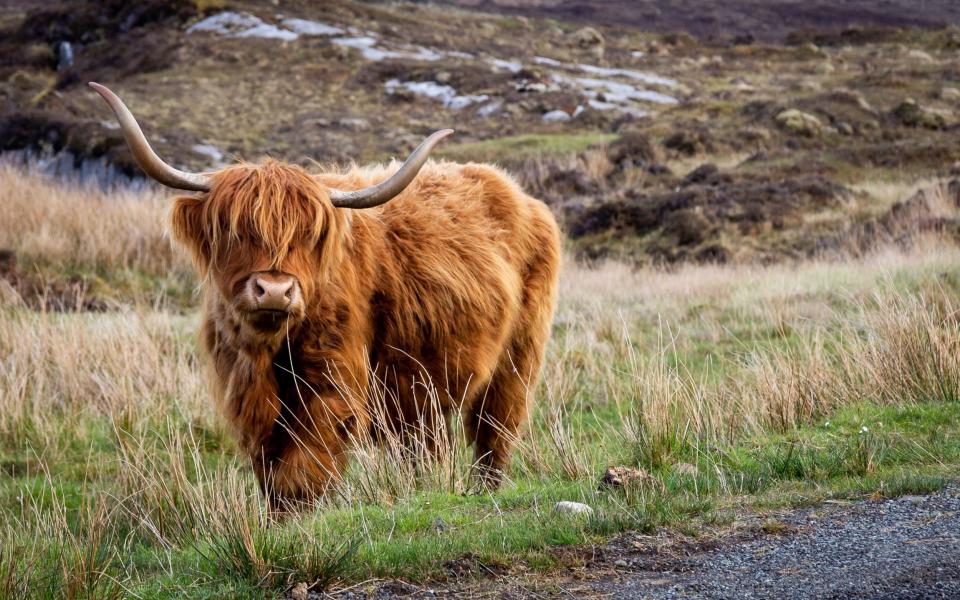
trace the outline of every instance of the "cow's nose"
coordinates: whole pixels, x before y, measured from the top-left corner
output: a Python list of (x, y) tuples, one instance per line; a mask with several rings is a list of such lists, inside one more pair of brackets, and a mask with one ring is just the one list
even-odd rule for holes
[(254, 275), (251, 282), (251, 290), (258, 309), (263, 310), (287, 310), (293, 301), (297, 292), (296, 280), (289, 276), (267, 275)]

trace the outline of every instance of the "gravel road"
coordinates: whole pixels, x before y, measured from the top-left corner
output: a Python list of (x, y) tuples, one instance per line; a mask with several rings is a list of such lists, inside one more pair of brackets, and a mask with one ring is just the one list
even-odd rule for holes
[(756, 522), (731, 533), (705, 539), (679, 537), (666, 531), (655, 536), (627, 534), (605, 546), (581, 550), (582, 566), (554, 576), (509, 573), (481, 581), (422, 587), (394, 581), (311, 597), (360, 598), (625, 598), (673, 599), (677, 598), (728, 599), (915, 599), (960, 598), (960, 486), (954, 484), (930, 496), (907, 496), (890, 500), (832, 503), (753, 518)]
[(952, 487), (931, 496), (911, 496), (877, 502), (861, 502), (821, 515), (817, 508), (793, 513), (782, 519), (788, 531), (781, 535), (761, 537), (747, 542), (721, 546), (649, 569), (642, 559), (625, 558), (626, 568), (614, 577), (591, 584), (591, 591), (613, 598), (702, 598), (706, 599), (813, 598), (903, 599), (926, 598), (960, 598), (960, 488)]

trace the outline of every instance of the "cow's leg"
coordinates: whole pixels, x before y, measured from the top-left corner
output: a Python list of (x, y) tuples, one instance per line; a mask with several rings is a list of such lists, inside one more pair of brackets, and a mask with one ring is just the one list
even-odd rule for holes
[(411, 458), (417, 461), (439, 459), (449, 448), (450, 434), (447, 424), (448, 402), (436, 386), (436, 382), (421, 371), (411, 370), (397, 375), (397, 406), (386, 412), (391, 413), (391, 428), (395, 435), (399, 435), (402, 445), (407, 449)]
[(507, 348), (499, 358), (496, 368), (485, 390), (481, 390), (467, 416), (467, 430), (474, 443), (477, 464), (482, 483), (491, 490), (499, 487), (505, 469), (509, 463), (511, 452), (529, 412), (529, 408), (538, 379), (551, 326), (556, 298), (556, 273), (559, 268), (559, 255), (554, 251), (556, 244), (547, 239), (540, 246), (546, 250), (529, 267), (525, 284), (524, 299)]
[(527, 417), (530, 404), (541, 366), (543, 355), (542, 338), (535, 343), (527, 335), (514, 340), (511, 350), (502, 356), (495, 372), (485, 390), (481, 390), (467, 418), (468, 432), (474, 441), (475, 457), (481, 483), (489, 489), (496, 489), (500, 485), (504, 471), (509, 464), (511, 453)]
[(321, 497), (330, 485), (335, 484), (340, 478), (346, 465), (346, 456), (341, 447), (336, 449), (331, 448), (327, 449), (315, 445), (316, 440), (299, 439), (290, 443), (278, 456), (262, 469), (258, 476), (271, 508), (282, 511), (299, 507), (308, 504)]

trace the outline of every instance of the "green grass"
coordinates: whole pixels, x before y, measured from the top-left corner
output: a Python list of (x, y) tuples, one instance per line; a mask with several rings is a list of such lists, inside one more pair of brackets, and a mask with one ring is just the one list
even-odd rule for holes
[[(106, 540), (83, 539), (82, 549), (96, 554), (82, 559), (102, 563), (113, 578), (136, 573), (128, 589), (146, 597), (256, 597), (281, 591), (295, 581), (324, 582), (396, 576), (414, 580), (444, 577), (450, 560), (464, 558), (467, 571), (482, 577), (486, 568), (509, 568), (521, 563), (542, 571), (558, 567), (559, 556), (550, 549), (562, 545), (599, 543), (612, 534), (626, 530), (652, 531), (657, 527), (673, 525), (695, 533), (695, 523), (718, 524), (734, 511), (745, 507), (758, 510), (804, 505), (831, 498), (883, 497), (931, 492), (960, 476), (960, 405), (932, 402), (905, 407), (853, 406), (837, 412), (826, 421), (782, 435), (752, 437), (726, 446), (690, 445), (677, 451), (668, 461), (638, 462), (651, 468), (661, 486), (596, 492), (595, 481), (521, 479), (497, 494), (464, 495), (436, 492), (419, 493), (393, 505), (359, 505), (326, 509), (286, 522), (255, 528), (248, 539), (242, 530), (197, 533), (196, 537), (171, 548), (156, 544), (128, 523), (129, 532), (117, 527), (123, 519), (113, 520)], [(60, 501), (68, 515), (88, 511), (91, 490), (110, 486), (111, 468), (90, 472), (90, 462), (55, 465), (49, 475), (6, 478), (1, 488), (4, 511), (16, 511), (20, 496), (29, 495), (41, 507)], [(590, 518), (559, 516), (550, 509), (557, 500), (587, 501), (597, 512)], [(44, 557), (43, 581), (59, 582), (54, 571), (75, 557)], [(230, 456), (208, 451), (206, 458), (241, 471), (246, 470)], [(696, 474), (679, 474), (671, 467), (681, 461), (696, 465)], [(95, 598), (114, 589), (106, 581), (91, 589)], [(108, 455), (102, 448), (92, 451), (95, 463)], [(79, 519), (68, 519), (68, 527), (84, 528)], [(244, 546), (249, 539), (255, 557)], [(112, 554), (123, 548), (124, 559)]]
[(530, 134), (504, 137), (475, 142), (468, 142), (444, 145), (438, 148), (436, 154), (449, 160), (500, 163), (547, 156), (565, 156), (582, 151), (593, 145), (614, 140), (618, 136), (599, 132), (580, 132), (576, 133), (556, 133)]
[[(211, 406), (197, 355), (193, 316), (139, 307), (127, 312), (96, 314), (38, 314), (18, 307), (0, 312), (0, 356), (4, 364), (0, 418), (0, 596), (61, 597), (252, 598), (279, 596), (297, 582), (315, 584), (317, 589), (388, 576), (423, 582), (523, 567), (544, 573), (579, 560), (561, 547), (602, 543), (617, 532), (671, 527), (695, 535), (701, 526), (732, 526), (743, 512), (814, 504), (827, 499), (877, 498), (931, 492), (960, 477), (960, 382), (956, 252), (878, 258), (874, 262), (763, 269), (698, 267), (672, 272), (630, 272), (612, 264), (593, 272), (569, 266), (562, 285), (562, 301), (534, 414), (503, 489), (494, 493), (476, 493), (462, 446), (434, 472), (423, 472), (412, 482), (390, 480), (390, 456), (373, 456), (388, 467), (385, 481), (396, 486), (374, 497), (359, 484), (371, 462), (357, 462), (346, 478), (344, 494), (313, 510), (277, 521), (266, 515), (249, 467)], [(643, 468), (653, 477), (623, 489), (598, 489), (600, 475), (611, 464)], [(559, 500), (585, 501), (596, 510), (589, 518), (558, 515), (552, 507)], [(776, 533), (778, 524), (769, 520), (762, 527)]]

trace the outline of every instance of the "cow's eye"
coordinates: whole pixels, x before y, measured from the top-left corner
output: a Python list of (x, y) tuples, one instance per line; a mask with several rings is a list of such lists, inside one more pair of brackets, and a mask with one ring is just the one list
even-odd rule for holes
[(352, 437), (355, 433), (356, 418), (352, 416), (351, 417), (347, 417), (338, 422), (337, 427), (338, 434), (343, 438)]

